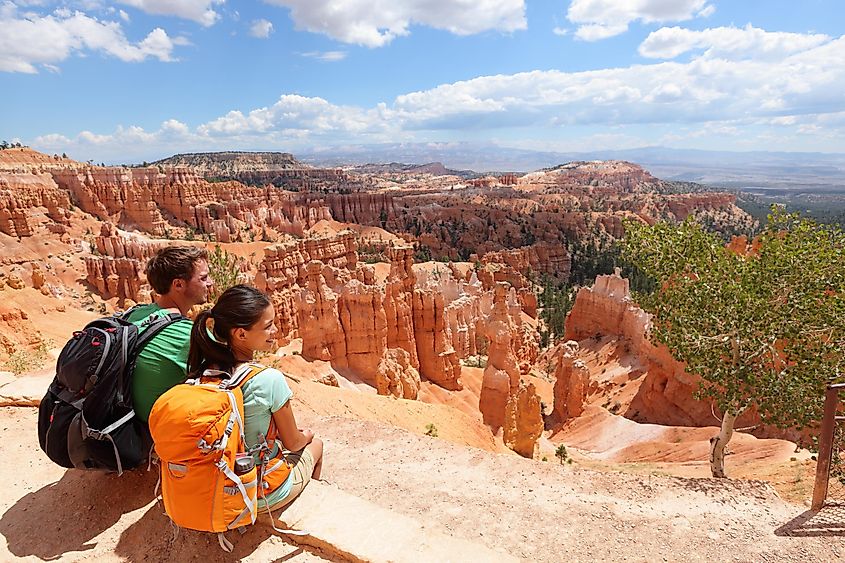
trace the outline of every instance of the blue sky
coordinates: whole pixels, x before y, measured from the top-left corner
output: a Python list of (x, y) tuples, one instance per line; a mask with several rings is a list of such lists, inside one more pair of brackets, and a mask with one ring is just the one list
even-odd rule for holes
[(177, 0), (70, 1), (0, 0), (0, 138), (19, 141), (47, 152), (66, 152), (74, 158), (112, 163), (152, 160), (178, 152), (221, 150), (278, 150), (294, 152), (360, 144), (482, 142), (527, 149), (574, 151), (658, 146), (705, 149), (845, 152), (845, 6), (834, 0), (629, 0), (524, 1), (520, 0)]

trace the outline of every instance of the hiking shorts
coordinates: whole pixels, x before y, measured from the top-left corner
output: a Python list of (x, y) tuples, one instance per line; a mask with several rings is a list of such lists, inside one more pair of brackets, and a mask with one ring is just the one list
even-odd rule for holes
[(284, 507), (295, 499), (305, 488), (310, 481), (314, 468), (315, 462), (311, 453), (306, 447), (299, 451), (285, 454), (286, 460), (292, 464), (291, 472), (293, 476), (292, 486), (288, 495), (271, 507), (271, 510), (276, 510)]

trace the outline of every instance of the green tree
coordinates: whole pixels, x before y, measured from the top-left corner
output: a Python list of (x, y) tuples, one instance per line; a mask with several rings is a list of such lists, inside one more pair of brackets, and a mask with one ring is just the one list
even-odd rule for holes
[(237, 256), (224, 250), (217, 244), (209, 255), (208, 266), (209, 264), (209, 274), (215, 284), (210, 293), (210, 300), (214, 301), (228, 288), (238, 283), (238, 277), (240, 273), (240, 266)]
[(676, 225), (661, 223), (650, 226), (630, 221), (626, 226), (626, 237), (622, 244), (624, 256), (657, 281), (656, 291), (636, 294), (637, 301), (655, 316), (651, 336), (668, 347), (675, 358), (686, 363), (687, 370), (701, 378), (699, 397), (713, 399), (722, 414), (721, 431), (711, 441), (711, 471), (714, 477), (725, 477), (724, 450), (732, 435), (737, 416), (754, 407), (764, 422), (783, 427), (806, 427), (820, 420), (825, 385), (832, 376), (842, 372), (845, 322), (845, 236), (837, 228), (821, 225), (774, 209), (752, 252), (736, 253), (727, 248), (721, 240), (690, 220)]
[(568, 453), (566, 448), (564, 444), (560, 444), (555, 451), (555, 456), (559, 459), (561, 464), (565, 463), (568, 458)]

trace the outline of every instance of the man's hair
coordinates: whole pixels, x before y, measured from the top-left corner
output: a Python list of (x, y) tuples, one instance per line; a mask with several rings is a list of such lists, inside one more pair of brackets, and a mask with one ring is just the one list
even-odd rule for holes
[(198, 246), (169, 246), (159, 250), (146, 264), (146, 275), (148, 282), (157, 294), (164, 295), (170, 291), (172, 282), (177, 279), (187, 280), (192, 277), (196, 263), (201, 260), (208, 260), (208, 253), (206, 249)]

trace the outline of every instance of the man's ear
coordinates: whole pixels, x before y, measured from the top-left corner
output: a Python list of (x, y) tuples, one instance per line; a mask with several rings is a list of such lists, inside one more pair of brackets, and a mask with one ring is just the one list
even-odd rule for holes
[(172, 281), (171, 286), (171, 290), (175, 289), (180, 291), (184, 289), (186, 285), (185, 279), (177, 278)]

